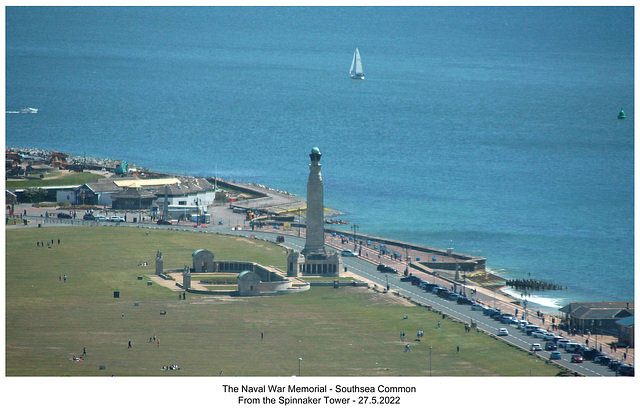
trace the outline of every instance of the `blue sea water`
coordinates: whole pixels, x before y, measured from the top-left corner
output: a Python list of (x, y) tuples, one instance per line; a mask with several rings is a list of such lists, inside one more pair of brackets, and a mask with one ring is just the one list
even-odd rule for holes
[[(535, 294), (540, 303), (553, 307), (572, 301), (628, 301), (634, 298), (634, 14), (632, 7), (320, 7), (211, 7), (207, 8), (155, 7), (7, 7), (6, 12), (6, 111), (28, 106), (40, 109), (37, 115), (6, 114), (6, 145), (60, 150), (75, 154), (122, 159), (154, 170), (210, 176), (217, 172), (221, 178), (264, 184), (305, 196), (310, 148), (321, 148), (326, 205), (346, 213), (342, 218), (359, 225), (361, 232), (487, 257), (489, 267), (507, 277), (533, 277), (569, 287), (565, 290)], [(363, 82), (349, 79), (348, 71), (355, 46), (361, 51), (366, 78)], [(628, 119), (615, 119), (622, 106)]]

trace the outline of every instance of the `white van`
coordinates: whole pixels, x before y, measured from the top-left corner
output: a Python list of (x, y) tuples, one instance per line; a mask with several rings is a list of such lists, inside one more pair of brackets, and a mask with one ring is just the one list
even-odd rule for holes
[(525, 333), (529, 334), (541, 328), (540, 327), (535, 325), (533, 325), (529, 324), (525, 326), (523, 330)]
[(566, 343), (564, 348), (566, 352), (570, 353), (572, 352), (580, 346), (580, 344), (572, 342), (568, 342), (570, 343)]

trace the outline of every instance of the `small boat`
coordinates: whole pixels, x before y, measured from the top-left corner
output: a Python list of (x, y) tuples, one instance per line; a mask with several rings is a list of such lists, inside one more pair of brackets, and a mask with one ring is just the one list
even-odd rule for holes
[(19, 113), (30, 114), (34, 114), (38, 112), (38, 109), (29, 107), (22, 107), (24, 108), (20, 108)]
[(620, 119), (625, 119), (626, 117), (624, 110), (621, 107), (621, 111), (619, 113), (617, 118)]
[(352, 79), (358, 79), (362, 80), (365, 79), (362, 66), (360, 54), (358, 48), (356, 47), (353, 57), (353, 58), (350, 70), (350, 75)]

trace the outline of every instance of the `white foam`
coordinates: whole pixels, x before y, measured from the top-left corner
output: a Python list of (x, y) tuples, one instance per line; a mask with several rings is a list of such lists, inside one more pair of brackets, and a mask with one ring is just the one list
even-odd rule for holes
[(552, 308), (554, 311), (564, 306), (565, 300), (561, 298), (557, 298), (547, 297), (536, 294), (529, 295), (525, 298), (521, 297), (521, 292), (517, 290), (508, 287), (504, 287), (500, 290), (506, 294), (519, 300), (526, 299), (528, 303), (532, 303), (543, 307)]

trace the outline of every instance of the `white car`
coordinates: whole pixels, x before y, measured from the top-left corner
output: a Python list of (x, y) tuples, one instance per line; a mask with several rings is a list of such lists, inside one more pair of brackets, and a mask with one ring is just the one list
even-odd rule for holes
[(543, 338), (547, 333), (547, 331), (543, 330), (539, 330), (534, 332), (531, 334), (534, 338)]
[(557, 343), (558, 348), (564, 348), (566, 345), (567, 344), (571, 342), (570, 340), (566, 339), (559, 339)]
[(341, 253), (342, 256), (345, 257), (357, 257), (357, 254), (355, 252), (348, 250), (343, 250)]
[(508, 336), (509, 334), (507, 329), (505, 328), (500, 328), (498, 332), (498, 336)]
[(110, 222), (123, 222), (125, 221), (124, 218), (117, 216), (111, 216), (109, 219)]
[(533, 343), (531, 346), (531, 351), (542, 351), (542, 348), (540, 344), (538, 343)]
[(545, 333), (542, 338), (547, 341), (552, 341), (557, 335), (553, 333)]

